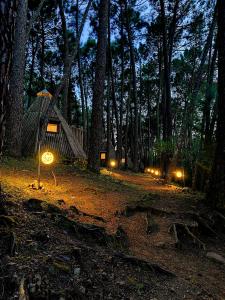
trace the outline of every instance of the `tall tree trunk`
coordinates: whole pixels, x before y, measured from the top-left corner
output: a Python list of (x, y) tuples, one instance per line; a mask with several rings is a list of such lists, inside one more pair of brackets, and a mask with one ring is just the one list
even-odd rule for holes
[[(66, 18), (64, 12), (64, 2), (63, 0), (59, 0), (59, 8), (62, 26), (63, 45), (63, 49), (64, 69), (64, 74), (68, 73), (70, 74), (70, 66), (68, 66), (69, 47), (68, 40), (68, 34), (67, 29)], [(68, 102), (69, 101), (68, 96), (69, 92), (70, 80), (70, 75), (69, 75), (65, 81), (62, 98), (62, 112), (64, 117), (68, 122), (69, 117), (68, 112), (69, 114), (69, 106), (70, 106)], [(78, 18), (78, 11), (77, 9), (76, 18)], [(77, 31), (78, 33), (78, 28)]]
[(122, 152), (123, 142), (122, 138), (123, 136), (123, 108), (124, 88), (124, 11), (123, 6), (121, 3), (120, 12), (120, 19), (121, 25), (120, 32), (121, 46), (120, 50), (121, 48), (121, 83), (120, 98), (119, 117), (119, 123), (118, 142), (118, 156), (120, 163), (123, 157), (123, 150)]
[[(161, 17), (162, 33), (162, 47), (163, 53), (164, 71), (163, 86), (164, 84), (163, 95), (163, 139), (166, 145), (166, 150), (162, 152), (161, 161), (162, 174), (166, 179), (168, 175), (169, 163), (171, 154), (169, 150), (169, 143), (171, 143), (172, 133), (172, 129), (171, 106), (171, 91), (170, 74), (169, 55), (167, 41), (167, 33), (166, 24), (165, 7), (164, 0), (160, 0)], [(172, 52), (171, 55), (172, 57)]]
[(30, 107), (32, 100), (31, 102), (32, 96), (32, 86), (34, 73), (34, 69), (35, 59), (38, 47), (38, 34), (36, 40), (36, 44), (35, 46), (34, 36), (31, 37), (32, 49), (32, 56), (30, 68), (29, 80), (28, 93), (28, 102), (27, 106)]
[[(113, 71), (112, 53), (111, 48), (111, 37), (110, 18), (110, 3), (109, 1), (109, 6), (108, 11), (109, 9), (108, 15), (109, 13), (108, 22), (108, 64), (109, 74), (111, 78), (111, 92), (112, 106), (115, 117), (116, 125), (117, 146), (118, 146), (119, 128), (119, 118), (117, 105), (115, 91), (115, 83)], [(119, 166), (120, 160), (119, 158), (118, 160), (118, 151), (117, 154), (118, 164)]]
[[(80, 93), (81, 101), (82, 117), (83, 135), (83, 141), (84, 149), (87, 153), (88, 150), (87, 145), (87, 117), (85, 105), (85, 100), (83, 83), (82, 72), (82, 66), (80, 56), (80, 44), (78, 47), (77, 59), (78, 63), (78, 71), (79, 81)], [(79, 9), (78, 4), (79, 6), (79, 1), (77, 0), (77, 5), (76, 24), (76, 33), (78, 36), (79, 28)]]
[(102, 121), (103, 107), (104, 93), (105, 77), (106, 61), (107, 39), (108, 13), (108, 0), (101, 0), (99, 6), (99, 15), (98, 36), (97, 49), (96, 60), (95, 81), (93, 93), (92, 111), (91, 124), (90, 147), (89, 151), (88, 164), (89, 169), (98, 172), (100, 167), (100, 163), (99, 154), (102, 141)]
[(26, 41), (27, 35), (26, 29), (27, 21), (27, 10), (28, 0), (19, 0), (17, 12), (14, 43), (13, 49), (12, 66), (10, 77), (10, 103), (9, 116), (7, 128), (7, 148), (9, 155), (16, 156), (21, 156), (22, 126), (23, 107), (24, 85), (25, 58)]
[(128, 36), (128, 40), (130, 55), (130, 61), (132, 80), (132, 92), (134, 107), (134, 136), (133, 157), (133, 169), (136, 173), (137, 172), (139, 168), (138, 147), (139, 140), (138, 135), (138, 119), (139, 121), (138, 114), (138, 109), (137, 88), (136, 72), (135, 59), (135, 55), (133, 41), (133, 35), (131, 26), (131, 22), (127, 5), (127, 3), (125, 0), (126, 16), (126, 28)]
[(41, 84), (42, 84), (41, 88), (42, 90), (45, 86), (45, 82), (44, 78), (45, 74), (45, 43), (45, 30), (44, 19), (42, 16), (40, 21), (41, 27), (41, 47), (40, 64), (40, 70)]
[(211, 143), (210, 134), (210, 117), (211, 103), (213, 99), (212, 90), (213, 86), (213, 82), (215, 69), (217, 54), (217, 45), (216, 43), (215, 48), (213, 54), (209, 72), (208, 81), (207, 79), (206, 97), (205, 101), (203, 114), (204, 114), (203, 120), (204, 124), (205, 141), (204, 142), (205, 145), (209, 145)]
[(9, 1), (0, 1), (0, 18), (1, 22), (0, 31), (0, 157), (3, 152), (3, 148), (5, 140), (5, 134), (7, 106), (7, 100), (9, 97), (9, 92), (8, 88), (9, 82), (9, 73), (11, 66), (12, 54), (12, 50), (14, 30), (14, 21), (15, 1), (11, 0)]
[(124, 142), (125, 146), (125, 169), (128, 169), (128, 150), (129, 152), (128, 141), (129, 125), (130, 108), (131, 96), (131, 81), (129, 80), (128, 97), (126, 104), (126, 115), (125, 132), (125, 144)]
[(210, 180), (208, 191), (206, 196), (206, 200), (208, 204), (214, 208), (225, 210), (225, 117), (225, 83), (225, 47), (224, 43), (225, 39), (225, 20), (224, 16), (225, 12), (225, 0), (217, 0), (218, 12), (218, 115), (217, 119), (216, 142), (216, 146)]
[(108, 71), (107, 78), (107, 112), (107, 124), (106, 141), (106, 149), (107, 155), (106, 157), (107, 167), (109, 164), (110, 155), (109, 157), (110, 150), (111, 140), (111, 106), (111, 95), (110, 90), (111, 92), (110, 79), (110, 74)]

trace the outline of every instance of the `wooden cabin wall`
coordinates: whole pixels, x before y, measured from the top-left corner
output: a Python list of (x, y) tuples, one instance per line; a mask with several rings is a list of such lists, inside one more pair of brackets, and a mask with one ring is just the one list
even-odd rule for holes
[(75, 137), (78, 141), (79, 143), (82, 147), (83, 149), (83, 134), (84, 136), (83, 132), (83, 128), (78, 128), (73, 125), (71, 127), (73, 133)]

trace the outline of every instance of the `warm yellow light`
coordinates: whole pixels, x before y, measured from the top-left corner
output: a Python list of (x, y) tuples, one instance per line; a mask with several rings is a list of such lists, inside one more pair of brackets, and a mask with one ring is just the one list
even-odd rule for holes
[(147, 168), (147, 172), (150, 173), (151, 169), (150, 171), (150, 168)]
[(48, 123), (47, 128), (47, 132), (52, 133), (57, 133), (58, 131), (58, 124), (50, 123)]
[(48, 151), (46, 152), (44, 152), (41, 157), (41, 160), (43, 164), (49, 165), (53, 163), (54, 161), (54, 157), (53, 153), (52, 153)]
[(100, 155), (100, 159), (102, 160), (106, 160), (106, 153), (104, 152), (103, 151)]
[(153, 174), (154, 173), (154, 169), (152, 169), (149, 171)]
[(181, 171), (176, 171), (176, 177), (180, 179), (181, 177), (182, 179), (183, 175)]
[(116, 161), (115, 160), (111, 160), (110, 162), (110, 166), (113, 167), (117, 166), (116, 165)]
[(160, 176), (158, 175), (160, 174), (158, 170), (155, 170), (154, 173), (156, 176)]

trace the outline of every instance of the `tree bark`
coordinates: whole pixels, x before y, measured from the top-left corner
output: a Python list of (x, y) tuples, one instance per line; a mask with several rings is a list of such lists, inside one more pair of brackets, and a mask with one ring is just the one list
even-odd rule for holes
[(13, 48), (12, 67), (10, 77), (10, 102), (9, 117), (7, 127), (7, 151), (9, 155), (14, 156), (21, 156), (22, 126), (23, 107), (24, 85), (25, 58), (26, 39), (27, 35), (26, 29), (27, 21), (27, 10), (28, 0), (19, 0), (17, 11), (14, 44)]
[(12, 54), (12, 50), (14, 31), (14, 22), (15, 4), (14, 0), (8, 1), (0, 1), (0, 18), (1, 22), (0, 27), (0, 157), (2, 154), (5, 141), (6, 122), (7, 110), (7, 100), (9, 96), (9, 92), (8, 88), (9, 82), (9, 72), (11, 68)]
[(90, 145), (88, 161), (88, 168), (96, 172), (99, 172), (100, 166), (100, 161), (99, 154), (102, 141), (102, 121), (104, 93), (105, 77), (106, 61), (107, 39), (108, 15), (108, 0), (101, 0), (99, 6), (99, 17), (98, 36), (97, 49), (96, 60), (95, 81), (93, 93), (92, 111), (91, 122)]
[(224, 43), (225, 39), (225, 20), (224, 16), (225, 12), (225, 1), (221, 0), (217, 0), (218, 12), (218, 115), (217, 119), (216, 140), (216, 146), (210, 180), (208, 191), (206, 196), (206, 200), (209, 205), (214, 208), (225, 210), (225, 117), (225, 83), (225, 47)]
[(126, 27), (128, 38), (129, 49), (130, 55), (130, 64), (131, 68), (132, 84), (132, 92), (134, 107), (134, 135), (133, 156), (133, 170), (137, 173), (139, 168), (138, 145), (139, 141), (138, 134), (138, 126), (139, 120), (138, 113), (138, 109), (137, 88), (136, 70), (135, 61), (135, 55), (133, 41), (133, 35), (131, 26), (131, 22), (127, 5), (127, 3), (125, 0), (126, 18)]
[[(68, 38), (67, 26), (66, 22), (66, 18), (64, 12), (64, 2), (63, 0), (59, 0), (59, 8), (62, 26), (63, 46), (63, 50), (64, 70), (64, 74), (67, 73), (71, 74), (70, 73), (70, 70), (68, 64), (69, 49)], [(62, 112), (64, 117), (68, 122), (69, 117), (68, 115), (69, 109), (68, 96), (70, 81), (70, 77), (69, 75), (66, 81), (65, 80), (65, 85), (63, 90), (62, 101)], [(78, 13), (78, 12), (77, 10), (76, 17), (77, 19)]]
[(121, 3), (120, 12), (120, 20), (121, 26), (120, 30), (121, 48), (121, 83), (120, 98), (119, 117), (119, 123), (118, 142), (118, 157), (120, 162), (120, 164), (123, 157), (123, 150), (122, 152), (123, 146), (123, 112), (124, 84), (124, 9), (122, 4)]

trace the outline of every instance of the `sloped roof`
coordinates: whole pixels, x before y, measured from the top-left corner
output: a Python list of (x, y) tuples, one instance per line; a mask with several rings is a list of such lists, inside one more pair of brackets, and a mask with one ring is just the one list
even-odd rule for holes
[[(40, 119), (44, 117), (48, 109), (51, 100), (51, 96), (38, 96), (25, 114), (23, 120), (23, 149), (25, 154), (34, 153), (36, 149), (37, 139), (40, 121)], [(73, 156), (75, 158), (86, 158), (86, 155), (82, 147), (79, 142), (74, 135), (71, 129), (59, 110), (55, 104), (52, 110), (49, 114), (49, 118), (53, 118), (59, 120), (61, 124), (61, 129), (60, 133), (56, 135), (46, 134), (43, 143), (43, 145), (49, 144), (53, 145), (53, 148), (61, 149), (61, 152), (65, 153), (69, 156)]]

